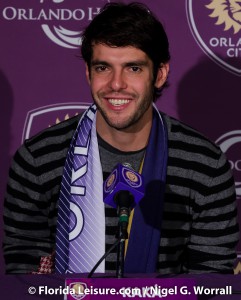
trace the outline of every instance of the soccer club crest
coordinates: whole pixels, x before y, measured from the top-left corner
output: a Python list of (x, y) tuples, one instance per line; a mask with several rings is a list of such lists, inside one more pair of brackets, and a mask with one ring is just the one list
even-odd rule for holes
[(240, 152), (241, 134), (241, 130), (235, 130), (233, 131), (227, 132), (225, 133), (216, 140), (215, 143), (220, 146), (221, 149), (226, 155), (229, 159), (230, 166), (232, 170), (235, 180), (235, 184), (237, 199), (241, 200), (241, 165)]
[(186, 10), (190, 28), (196, 41), (203, 51), (214, 61), (223, 68), (236, 75), (241, 76), (241, 0), (186, 0)]
[(90, 103), (56, 103), (58, 104), (53, 104), (41, 107), (38, 107), (30, 111), (28, 111), (26, 117), (22, 135), (22, 143), (24, 140), (29, 138), (40, 131), (44, 129), (67, 119), (75, 115), (84, 111), (89, 107)]

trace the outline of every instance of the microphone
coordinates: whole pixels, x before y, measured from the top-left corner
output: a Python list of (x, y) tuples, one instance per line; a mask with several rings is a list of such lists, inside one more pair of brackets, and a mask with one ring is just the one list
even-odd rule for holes
[(144, 186), (143, 177), (138, 173), (134, 171), (128, 163), (122, 164), (117, 164), (113, 170), (104, 183), (103, 187), (104, 197), (104, 203), (105, 203), (115, 208), (117, 208), (116, 196), (118, 192), (123, 191), (127, 191), (134, 196), (134, 201), (131, 205), (131, 209), (143, 198), (144, 194)]
[(124, 273), (124, 263), (125, 241), (128, 237), (127, 229), (130, 211), (144, 196), (144, 188), (143, 179), (141, 175), (133, 170), (129, 164), (117, 164), (117, 165), (104, 183), (103, 188), (103, 193), (104, 203), (116, 208), (119, 216), (119, 234), (116, 241), (110, 248), (99, 260), (91, 271), (88, 275), (88, 278), (91, 278), (93, 274), (98, 267), (102, 262), (112, 251), (114, 249), (118, 246), (117, 257), (117, 265), (116, 274), (118, 278), (122, 278)]
[(130, 211), (142, 199), (144, 195), (144, 188), (143, 179), (141, 175), (133, 170), (129, 164), (117, 164), (117, 165), (112, 172), (108, 177), (104, 183), (103, 192), (104, 190), (104, 203), (105, 203), (115, 208), (117, 208), (117, 212), (119, 217), (119, 223), (123, 238), (124, 239), (128, 239), (127, 229)]

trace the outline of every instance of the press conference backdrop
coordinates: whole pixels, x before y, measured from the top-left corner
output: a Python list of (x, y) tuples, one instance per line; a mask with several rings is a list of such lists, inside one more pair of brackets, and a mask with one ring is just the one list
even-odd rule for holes
[[(1, 183), (0, 187), (1, 211), (6, 186), (8, 170), (12, 156), (22, 142), (44, 128), (59, 122), (84, 110), (92, 101), (85, 75), (85, 66), (80, 57), (79, 46), (81, 42), (79, 36), (85, 27), (99, 11), (104, 4), (113, 1), (99, 0), (0, 0), (0, 93), (1, 97), (0, 122), (0, 130), (1, 152), (0, 157)], [(146, 3), (163, 23), (170, 40), (171, 61), (169, 81), (169, 85), (157, 103), (159, 109), (197, 129), (221, 147), (228, 157), (234, 174), (239, 208), (239, 217), (241, 221), (241, 104), (241, 3), (237, 0), (139, 0)], [(237, 249), (239, 260), (236, 266), (235, 273), (241, 272), (241, 243)], [(4, 272), (2, 253), (0, 253), (0, 273)], [(3, 236), (1, 219), (1, 237)]]

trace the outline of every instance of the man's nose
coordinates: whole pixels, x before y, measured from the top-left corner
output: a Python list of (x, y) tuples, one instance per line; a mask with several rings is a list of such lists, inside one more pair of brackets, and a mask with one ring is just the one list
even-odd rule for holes
[(112, 72), (109, 84), (112, 90), (115, 91), (119, 91), (126, 88), (127, 87), (127, 83), (126, 80), (125, 75), (124, 75), (122, 70), (117, 70)]

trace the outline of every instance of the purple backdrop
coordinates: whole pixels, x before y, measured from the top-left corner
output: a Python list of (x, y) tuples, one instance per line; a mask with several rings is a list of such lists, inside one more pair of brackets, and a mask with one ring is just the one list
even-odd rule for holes
[[(84, 63), (79, 57), (79, 34), (103, 5), (111, 0), (90, 0), (86, 1), (76, 0), (9, 0), (0, 2), (0, 38), (1, 42), (0, 69), (0, 91), (2, 107), (0, 122), (1, 156), (1, 178), (0, 193), (2, 206), (7, 179), (7, 175), (11, 157), (24, 139), (29, 137), (38, 131), (84, 109), (92, 100), (86, 80)], [(169, 88), (165, 90), (157, 105), (163, 111), (189, 124), (219, 144), (228, 157), (234, 173), (239, 207), (239, 217), (241, 221), (241, 157), (240, 153), (241, 133), (240, 115), (241, 83), (241, 1), (197, 0), (165, 0), (147, 1), (141, 0), (150, 7), (163, 22), (169, 36), (171, 56), (171, 69), (169, 79)], [(0, 252), (0, 273), (4, 273), (3, 258)], [(241, 262), (241, 244), (239, 245), (238, 254)], [(236, 272), (241, 272), (241, 263), (236, 267)], [(3, 234), (1, 229), (0, 240)], [(0, 224), (2, 229), (2, 219)]]

